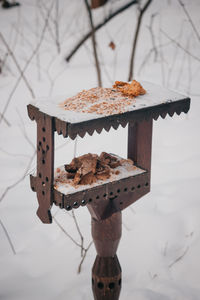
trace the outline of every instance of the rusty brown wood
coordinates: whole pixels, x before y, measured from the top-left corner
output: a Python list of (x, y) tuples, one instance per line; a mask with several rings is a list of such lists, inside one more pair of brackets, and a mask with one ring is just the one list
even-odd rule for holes
[(33, 191), (37, 192), (37, 197), (39, 205), (37, 212), (38, 216), (43, 223), (51, 223), (52, 219), (50, 210), (53, 203), (53, 199), (54, 193), (53, 194), (54, 172), (54, 118), (43, 113), (33, 106), (29, 104), (28, 111), (29, 117), (37, 122), (37, 172), (36, 176), (30, 176), (31, 183), (31, 187)]
[(111, 299), (115, 300), (119, 299), (119, 297), (121, 286), (121, 268), (119, 262), (117, 258), (116, 253), (121, 236), (122, 230), (122, 219), (121, 212), (117, 212), (108, 218), (104, 220), (99, 221), (92, 219), (92, 235), (95, 246), (97, 251), (97, 255), (92, 271), (92, 285), (94, 297), (97, 300), (104, 299), (111, 300)]
[(151, 163), (152, 141), (152, 136), (153, 122), (151, 118), (149, 121), (143, 121), (139, 123), (138, 122), (134, 124), (129, 124), (128, 129), (128, 158), (132, 159), (138, 166), (150, 172), (151, 168)]
[(53, 193), (54, 171), (54, 137), (53, 122), (53, 118), (49, 117), (50, 116), (41, 115), (37, 122), (37, 195), (39, 206), (38, 211), (37, 209), (37, 214), (43, 223), (51, 223), (52, 221), (50, 210), (53, 203)]
[(118, 300), (120, 294), (122, 282), (121, 275), (121, 268), (118, 259), (116, 255), (113, 257), (101, 257), (97, 255), (97, 256), (92, 269), (92, 287), (94, 298), (96, 300)]

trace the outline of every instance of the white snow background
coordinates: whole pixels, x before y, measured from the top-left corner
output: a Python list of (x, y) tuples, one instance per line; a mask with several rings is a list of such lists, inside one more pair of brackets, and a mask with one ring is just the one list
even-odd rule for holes
[[(200, 41), (178, 1), (154, 0), (144, 16), (137, 48), (135, 66), (135, 79), (140, 80), (147, 80), (178, 91), (193, 98), (189, 114), (159, 119), (154, 123), (152, 165), (152, 183), (151, 192), (123, 212), (123, 233), (118, 252), (123, 274), (121, 300), (200, 300), (199, 280), (200, 276), (200, 198), (199, 194), (200, 178), (200, 142), (199, 138), (200, 119), (199, 115), (200, 107), (199, 99), (200, 95)], [(29, 90), (22, 79), (12, 97), (5, 115), (11, 126), (1, 121), (0, 128), (0, 300), (62, 300), (93, 299), (91, 288), (91, 270), (96, 253), (93, 245), (89, 251), (83, 264), (81, 274), (77, 276), (77, 269), (81, 259), (80, 250), (55, 223), (48, 225), (43, 225), (36, 215), (37, 205), (36, 194), (31, 191), (29, 183), (29, 174), (35, 170), (35, 157), (30, 167), (29, 162), (34, 153), (36, 138), (36, 124), (28, 119), (26, 105), (33, 100)], [(67, 64), (64, 59), (79, 39), (89, 28), (87, 14), (83, 1), (59, 0), (59, 39), (62, 51), (58, 53), (55, 41), (55, 23), (56, 9), (52, 8), (41, 46), (24, 73), (36, 97), (52, 97), (65, 94), (72, 95), (82, 90), (97, 86), (95, 69), (90, 38)], [(115, 80), (127, 80), (132, 42), (136, 23), (137, 7), (133, 5), (102, 28), (96, 33), (104, 86), (109, 88)], [(53, 2), (49, 0), (41, 1), (21, 0), (21, 7), (5, 11), (0, 8), (0, 30), (14, 54), (22, 69), (39, 43), (48, 9)], [(77, 139), (76, 152), (77, 156), (88, 152), (95, 153), (107, 151), (126, 157), (127, 128), (107, 132)], [(19, 73), (9, 53), (0, 75), (0, 112), (2, 112), (19, 77)], [(74, 141), (56, 136), (56, 149), (55, 166), (70, 162), (74, 155)], [(53, 207), (52, 212), (63, 227), (76, 241), (81, 242), (72, 217), (66, 212)], [(91, 242), (90, 227), (90, 216), (86, 208), (79, 208), (75, 213), (84, 237), (85, 247)], [(198, 32), (200, 31), (200, 2), (196, 0), (183, 0)], [(104, 7), (93, 11), (96, 24), (111, 11), (129, 1), (112, 1)], [(153, 23), (153, 30), (158, 54), (155, 59), (149, 27), (152, 14), (156, 14)], [(3, 229), (3, 224), (11, 238), (16, 254), (13, 253)], [(0, 38), (0, 59), (4, 59), (7, 51)], [(107, 46), (111, 39), (116, 45), (115, 52)]]

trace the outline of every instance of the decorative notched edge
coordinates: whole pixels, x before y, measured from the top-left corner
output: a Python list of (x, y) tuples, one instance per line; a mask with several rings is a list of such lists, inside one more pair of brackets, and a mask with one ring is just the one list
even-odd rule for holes
[[(65, 137), (69, 137), (73, 140), (79, 135), (82, 139), (86, 133), (92, 136), (95, 130), (99, 135), (104, 128), (108, 132), (112, 128), (116, 129), (120, 126), (125, 127), (129, 123), (133, 124), (138, 122), (147, 121), (151, 119), (157, 120), (160, 115), (164, 119), (167, 114), (172, 117), (175, 113), (179, 116), (182, 112), (187, 113), (190, 108), (190, 98), (186, 98), (182, 100), (174, 101), (168, 100), (168, 102), (163, 104), (157, 105), (150, 107), (144, 107), (140, 109), (134, 111), (126, 112), (122, 114), (117, 114), (81, 122), (77, 123), (69, 123), (52, 116), (54, 120), (54, 129), (59, 135), (61, 134)], [(41, 114), (45, 114), (36, 107), (30, 104), (28, 106), (28, 113), (31, 120), (37, 120)]]

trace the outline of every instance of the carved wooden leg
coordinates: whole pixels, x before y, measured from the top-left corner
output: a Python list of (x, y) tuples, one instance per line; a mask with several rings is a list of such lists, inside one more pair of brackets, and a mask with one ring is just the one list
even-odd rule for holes
[(36, 188), (39, 207), (37, 211), (37, 214), (43, 223), (51, 223), (52, 219), (50, 210), (53, 203), (53, 197), (52, 193), (54, 168), (54, 140), (53, 121), (51, 117), (42, 115), (37, 122), (37, 188)]
[(92, 287), (95, 300), (118, 300), (121, 288), (121, 269), (116, 253), (121, 236), (121, 227), (122, 222), (121, 217), (121, 212), (117, 212), (108, 218), (107, 219), (98, 221), (92, 218), (92, 235), (97, 252), (97, 256), (92, 269)]

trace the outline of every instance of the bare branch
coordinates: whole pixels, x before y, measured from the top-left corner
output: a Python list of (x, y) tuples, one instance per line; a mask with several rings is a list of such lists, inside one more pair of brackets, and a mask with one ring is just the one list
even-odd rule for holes
[(4, 117), (6, 116), (3, 116), (0, 112), (0, 118), (2, 118), (2, 119), (6, 124), (6, 125), (10, 127), (11, 125), (9, 121)]
[(152, 50), (154, 53), (154, 62), (158, 61), (157, 60), (158, 54), (157, 46), (156, 48), (155, 36), (153, 32), (153, 23), (155, 19), (155, 18), (157, 15), (157, 13), (155, 13), (151, 15), (150, 25), (147, 27), (149, 30), (151, 36), (152, 44), (153, 45)]
[(81, 272), (82, 265), (86, 257), (88, 251), (92, 245), (93, 243), (93, 242), (92, 240), (86, 249), (85, 248), (84, 254), (79, 265), (78, 270), (78, 274), (82, 273)]
[(2, 33), (0, 31), (0, 37), (2, 41), (5, 46), (7, 51), (11, 56), (21, 76), (21, 77), (24, 81), (27, 87), (31, 94), (32, 98), (35, 98), (35, 95), (32, 88), (31, 87), (29, 83), (21, 69), (19, 64), (14, 54), (10, 48), (4, 37)]
[(72, 216), (73, 218), (78, 232), (81, 240), (81, 257), (83, 257), (84, 247), (84, 238), (82, 234), (76, 218), (74, 210), (72, 210)]
[(7, 187), (3, 193), (0, 198), (0, 202), (1, 202), (9, 191), (15, 187), (22, 181), (24, 180), (27, 175), (27, 171), (28, 172), (33, 160), (35, 156), (36, 152), (34, 152), (34, 153), (30, 160), (29, 161), (29, 162), (26, 169), (25, 170), (25, 171), (21, 178), (19, 179), (14, 183)]
[(55, 7), (55, 22), (54, 20), (55, 28), (55, 35), (57, 50), (59, 54), (61, 50), (60, 47), (59, 31), (59, 0), (56, 0)]
[(96, 43), (95, 30), (93, 22), (92, 14), (89, 4), (87, 0), (85, 0), (85, 4), (87, 9), (90, 22), (91, 29), (92, 35), (91, 33), (92, 41), (93, 51), (95, 60), (95, 64), (97, 73), (98, 82), (98, 86), (100, 87), (102, 86), (101, 71), (100, 67), (99, 62), (97, 51)]
[[(40, 39), (37, 45), (33, 51), (31, 55), (27, 61), (24, 67), (21, 72), (20, 76), (17, 80), (15, 85), (9, 96), (6, 104), (3, 110), (2, 114), (4, 116), (7, 109), (11, 100), (13, 95), (14, 95), (15, 91), (17, 88), (23, 76), (23, 75), (27, 69), (30, 63), (36, 54), (40, 47), (43, 41), (44, 36), (46, 29), (46, 28), (48, 24), (49, 17), (52, 9), (53, 8), (54, 0), (53, 0), (50, 8), (46, 17), (44, 26), (41, 34)], [(0, 118), (0, 124), (2, 120), (2, 116)]]
[(183, 51), (189, 55), (194, 59), (199, 62), (200, 62), (200, 58), (196, 56), (183, 47), (181, 44), (174, 39), (169, 36), (165, 31), (161, 29), (161, 32), (172, 42), (178, 47), (183, 50)]
[[(116, 16), (127, 9), (133, 5), (138, 3), (138, 0), (133, 0), (131, 1), (114, 12), (112, 13), (107, 17), (100, 23), (96, 26), (95, 25), (94, 30), (95, 32), (105, 25), (107, 23)], [(87, 40), (92, 34), (92, 31), (90, 31), (84, 35), (81, 39), (75, 46), (68, 55), (66, 59), (67, 62), (69, 62), (74, 55), (79, 49)]]
[(65, 235), (76, 245), (81, 248), (81, 245), (73, 239), (73, 238), (62, 226), (57, 220), (54, 215), (53, 219), (58, 226), (62, 231), (62, 233), (63, 231)]
[(183, 258), (187, 253), (189, 249), (189, 246), (188, 246), (183, 253), (172, 262), (168, 267), (171, 268), (173, 265), (174, 267), (174, 263), (175, 264), (181, 260), (183, 259)]
[(182, 7), (186, 16), (187, 16), (188, 20), (192, 27), (196, 36), (200, 43), (200, 36), (198, 30), (196, 28), (196, 26), (195, 26), (193, 21), (184, 4), (181, 0), (178, 0), (179, 3)]
[(13, 244), (10, 237), (8, 232), (6, 228), (1, 219), (0, 218), (0, 223), (4, 232), (6, 236), (10, 246), (14, 255), (16, 255), (16, 252)]
[(128, 81), (132, 80), (134, 72), (133, 67), (134, 67), (134, 63), (135, 55), (138, 39), (139, 34), (141, 26), (143, 16), (145, 12), (149, 6), (151, 4), (152, 0), (147, 0), (146, 5), (145, 3), (144, 7), (139, 9), (139, 14), (137, 22), (136, 29), (134, 35), (133, 44), (131, 54), (130, 63), (129, 72)]

